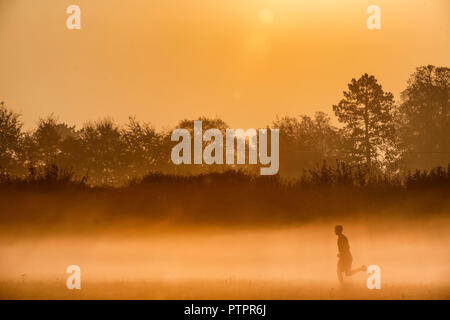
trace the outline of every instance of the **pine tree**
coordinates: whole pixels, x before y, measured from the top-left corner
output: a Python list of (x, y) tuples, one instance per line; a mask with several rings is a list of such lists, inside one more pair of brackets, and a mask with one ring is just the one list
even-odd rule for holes
[(384, 91), (374, 76), (370, 76), (366, 73), (357, 80), (353, 78), (348, 85), (348, 91), (343, 91), (344, 97), (338, 104), (333, 106), (333, 109), (340, 122), (345, 123), (344, 132), (349, 142), (350, 148), (350, 159), (359, 164), (364, 162), (370, 169), (375, 162), (384, 159), (391, 158), (395, 148), (389, 148), (395, 140), (393, 115), (394, 109), (394, 101), (392, 93)]

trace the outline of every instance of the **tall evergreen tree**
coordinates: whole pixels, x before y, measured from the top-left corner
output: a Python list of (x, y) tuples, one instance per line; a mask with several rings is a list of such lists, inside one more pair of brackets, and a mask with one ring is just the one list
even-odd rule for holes
[(359, 164), (364, 162), (370, 169), (377, 161), (394, 159), (395, 148), (392, 147), (396, 138), (394, 131), (394, 101), (393, 94), (389, 92), (385, 92), (382, 87), (377, 81), (375, 77), (366, 73), (357, 80), (353, 78), (348, 85), (348, 91), (343, 91), (344, 97), (338, 104), (333, 106), (333, 109), (340, 122), (346, 124), (343, 130), (349, 143), (350, 150), (348, 150), (350, 159)]

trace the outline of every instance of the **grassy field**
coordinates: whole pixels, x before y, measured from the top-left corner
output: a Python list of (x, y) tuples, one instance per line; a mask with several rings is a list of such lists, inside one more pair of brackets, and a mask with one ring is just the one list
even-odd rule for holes
[(404, 285), (387, 285), (379, 290), (369, 290), (362, 285), (351, 284), (342, 287), (331, 284), (321, 284), (309, 282), (277, 281), (255, 281), (231, 279), (227, 280), (216, 280), (158, 281), (142, 281), (86, 282), (80, 290), (70, 290), (66, 289), (64, 280), (58, 281), (6, 281), (0, 282), (0, 299), (19, 299), (166, 299), (175, 300), (182, 299), (312, 299), (450, 299), (450, 286)]
[[(410, 223), (384, 223), (376, 222), (345, 223), (345, 233), (349, 238), (354, 259), (353, 268), (358, 268), (361, 264), (381, 266), (381, 290), (370, 290), (366, 288), (367, 274), (361, 272), (346, 280), (345, 286), (339, 286), (336, 275), (336, 237), (333, 232), (333, 223), (314, 224), (289, 228), (252, 229), (234, 229), (224, 228), (142, 232), (138, 234), (111, 233), (65, 237), (53, 234), (43, 234), (26, 237), (12, 234), (7, 237), (3, 234), (0, 239), (0, 299), (450, 299), (450, 266), (448, 220), (441, 220), (426, 224)], [(66, 285), (66, 267), (73, 264), (79, 265), (81, 269), (81, 290), (67, 290)]]

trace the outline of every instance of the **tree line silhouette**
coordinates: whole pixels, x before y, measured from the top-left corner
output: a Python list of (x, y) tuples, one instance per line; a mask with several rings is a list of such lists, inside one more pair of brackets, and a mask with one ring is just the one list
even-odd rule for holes
[[(269, 127), (280, 129), (280, 177), (300, 179), (295, 183), (334, 184), (370, 185), (377, 181), (387, 181), (410, 185), (427, 183), (448, 177), (449, 172), (445, 169), (450, 162), (450, 111), (449, 106), (450, 68), (429, 66), (418, 67), (410, 77), (397, 103), (392, 93), (385, 91), (374, 76), (364, 74), (358, 79), (352, 79), (343, 93), (343, 98), (331, 107), (342, 126), (338, 127), (332, 125), (330, 115), (318, 111), (314, 116), (278, 117)], [(238, 170), (251, 177), (260, 171), (256, 166), (242, 165), (187, 165), (175, 166), (170, 159), (171, 150), (175, 143), (170, 140), (171, 130), (157, 130), (149, 124), (130, 118), (126, 126), (120, 127), (110, 119), (87, 123), (79, 129), (62, 122), (51, 116), (40, 120), (36, 129), (32, 131), (23, 131), (21, 117), (2, 102), (0, 106), (0, 181), (4, 184), (16, 184), (20, 181), (32, 184), (50, 182), (116, 186), (169, 176), (175, 182), (176, 176), (205, 175), (211, 174), (217, 179), (217, 172), (230, 177), (230, 170)], [(203, 118), (203, 129), (217, 128), (223, 131), (230, 126), (220, 119)], [(191, 128), (193, 121), (184, 119), (178, 123), (177, 128)]]
[(50, 166), (25, 178), (9, 179), (0, 184), (0, 206), (7, 209), (0, 211), (1, 224), (0, 231), (47, 232), (77, 233), (127, 229), (145, 232), (152, 227), (225, 225), (229, 227), (250, 227), (282, 225), (291, 226), (310, 222), (364, 219), (371, 221), (427, 221), (447, 217), (449, 211), (450, 167), (446, 170), (441, 168), (407, 174), (402, 181), (380, 173), (368, 178), (366, 168), (361, 167), (351, 168), (343, 163), (331, 165), (327, 164), (305, 171), (300, 179), (287, 181), (277, 176), (260, 176), (234, 170), (195, 175), (169, 175), (161, 173), (153, 173), (131, 181), (119, 188), (108, 186), (87, 186), (82, 179), (74, 179), (56, 166)]

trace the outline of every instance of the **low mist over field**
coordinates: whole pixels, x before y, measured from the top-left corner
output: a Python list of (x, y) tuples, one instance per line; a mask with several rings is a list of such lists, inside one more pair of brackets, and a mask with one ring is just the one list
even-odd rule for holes
[[(148, 228), (138, 236), (130, 234), (94, 233), (82, 236), (56, 236), (48, 235), (25, 237), (3, 234), (0, 243), (0, 298), (7, 298), (133, 298), (137, 299), (232, 298), (240, 299), (371, 298), (379, 299), (428, 298), (450, 298), (449, 220), (431, 220), (422, 224), (385, 218), (380, 220), (352, 222), (344, 220), (345, 232), (350, 241), (355, 266), (375, 264), (381, 266), (382, 290), (369, 291), (366, 287), (367, 274), (361, 273), (349, 279), (346, 287), (339, 287), (336, 276), (337, 248), (332, 223), (317, 223), (288, 228), (246, 228), (232, 229), (223, 227), (170, 229), (164, 231)], [(82, 272), (82, 289), (78, 292), (71, 292), (65, 288), (67, 265), (78, 264)]]

